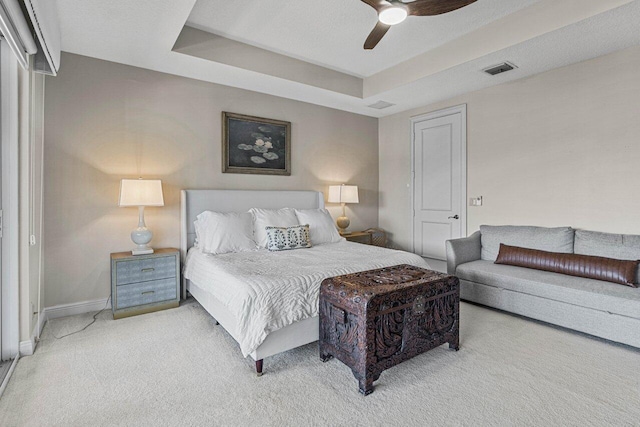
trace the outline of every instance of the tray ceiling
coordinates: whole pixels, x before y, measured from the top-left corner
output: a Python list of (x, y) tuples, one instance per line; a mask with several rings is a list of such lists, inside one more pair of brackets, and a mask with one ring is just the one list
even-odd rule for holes
[(374, 9), (359, 0), (285, 1), (243, 0), (198, 0), (187, 21), (189, 26), (299, 59), (361, 77), (369, 76), (448, 42), (521, 9), (538, 2), (540, 0), (482, 0), (456, 11), (442, 15), (426, 17), (409, 17), (405, 22), (392, 28), (375, 49), (368, 51), (363, 50), (364, 41), (377, 22), (377, 15)]
[[(640, 44), (640, 32), (636, 30), (640, 17), (640, 0), (481, 0), (463, 9), (436, 17), (413, 17), (391, 30), (373, 51), (365, 51), (361, 46), (377, 20), (374, 10), (358, 0), (231, 0), (57, 0), (64, 51), (168, 73), (378, 117), (443, 100), (462, 93), (510, 81)], [(481, 69), (507, 60), (519, 66), (516, 70), (493, 77), (483, 74)], [(382, 111), (367, 107), (379, 100), (396, 104)]]

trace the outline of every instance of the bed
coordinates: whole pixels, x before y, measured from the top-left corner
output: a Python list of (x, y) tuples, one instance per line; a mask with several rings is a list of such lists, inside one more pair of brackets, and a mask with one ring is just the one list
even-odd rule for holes
[(318, 293), (320, 282), (327, 277), (399, 264), (411, 264), (423, 267), (429, 267), (422, 258), (414, 254), (344, 241), (314, 246), (310, 248), (276, 252), (261, 249), (256, 251), (214, 255), (205, 254), (193, 246), (195, 240), (194, 219), (205, 210), (220, 212), (244, 212), (251, 208), (279, 209), (285, 207), (300, 209), (315, 209), (325, 207), (322, 192), (305, 191), (183, 190), (181, 194), (181, 253), (184, 267), (183, 299), (188, 291), (209, 314), (239, 343), (242, 353), (254, 359), (257, 374), (261, 376), (265, 358), (318, 340)]

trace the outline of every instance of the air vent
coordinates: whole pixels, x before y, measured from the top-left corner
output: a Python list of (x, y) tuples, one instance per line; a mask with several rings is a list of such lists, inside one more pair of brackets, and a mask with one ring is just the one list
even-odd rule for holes
[(484, 72), (494, 76), (514, 69), (518, 67), (510, 63), (506, 62), (503, 63), (495, 66), (493, 66), (483, 70)]
[(375, 109), (384, 109), (396, 105), (385, 101), (379, 101), (373, 104), (367, 106)]

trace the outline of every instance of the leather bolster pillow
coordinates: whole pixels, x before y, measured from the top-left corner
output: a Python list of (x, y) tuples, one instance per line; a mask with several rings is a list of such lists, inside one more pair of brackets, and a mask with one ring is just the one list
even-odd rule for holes
[(636, 271), (640, 260), (631, 261), (567, 253), (557, 253), (500, 244), (499, 253), (495, 263), (517, 266), (586, 278), (611, 282), (636, 287)]

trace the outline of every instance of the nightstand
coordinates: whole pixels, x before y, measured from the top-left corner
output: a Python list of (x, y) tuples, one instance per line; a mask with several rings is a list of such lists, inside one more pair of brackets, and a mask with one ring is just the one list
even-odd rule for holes
[(347, 240), (353, 242), (377, 246), (386, 247), (387, 241), (386, 233), (384, 230), (376, 228), (371, 228), (366, 230), (347, 233), (340, 235)]
[(153, 254), (132, 256), (130, 252), (111, 253), (111, 293), (113, 317), (117, 319), (179, 306), (180, 294), (180, 258), (178, 249), (167, 248), (165, 249), (156, 249)]

